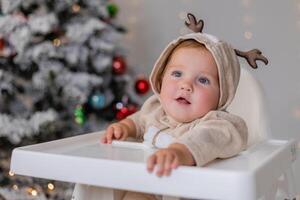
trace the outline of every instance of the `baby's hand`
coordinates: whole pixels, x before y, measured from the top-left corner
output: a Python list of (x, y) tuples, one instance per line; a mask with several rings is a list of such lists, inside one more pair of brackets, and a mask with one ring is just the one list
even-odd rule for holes
[(157, 165), (156, 175), (159, 176), (164, 176), (162, 175), (168, 176), (171, 174), (171, 170), (176, 168), (183, 163), (181, 163), (180, 154), (177, 149), (168, 147), (170, 148), (162, 149), (161, 149), (157, 151), (148, 158), (147, 165), (147, 170), (151, 173), (154, 169), (155, 165)]
[(113, 139), (120, 140), (124, 140), (128, 137), (129, 133), (129, 129), (128, 126), (122, 123), (114, 123), (107, 127), (105, 134), (101, 139), (102, 144), (103, 143), (106, 143), (111, 144)]

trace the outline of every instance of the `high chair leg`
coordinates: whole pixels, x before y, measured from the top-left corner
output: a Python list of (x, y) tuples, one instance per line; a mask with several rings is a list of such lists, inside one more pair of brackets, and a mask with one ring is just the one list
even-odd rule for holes
[(296, 200), (296, 191), (295, 187), (296, 183), (295, 182), (293, 170), (292, 166), (289, 166), (287, 170), (284, 173), (284, 181), (286, 185), (287, 191), (286, 190), (287, 195), (287, 199), (285, 200)]
[(277, 190), (278, 186), (276, 181), (275, 183), (272, 184), (270, 189), (267, 191), (265, 192), (267, 192), (263, 199), (266, 200), (275, 200)]
[(73, 192), (71, 200), (120, 200), (123, 198), (124, 192), (125, 191), (118, 190), (114, 190), (109, 188), (97, 187), (88, 185), (80, 184), (76, 184)]

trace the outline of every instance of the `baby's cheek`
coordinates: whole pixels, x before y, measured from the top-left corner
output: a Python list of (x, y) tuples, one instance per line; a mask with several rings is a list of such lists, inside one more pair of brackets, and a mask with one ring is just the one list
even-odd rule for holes
[(160, 95), (164, 97), (165, 98), (171, 97), (175, 92), (176, 90), (174, 86), (175, 85), (169, 84), (167, 85), (166, 85), (162, 88), (161, 93)]
[(213, 110), (215, 109), (217, 104), (218, 104), (218, 95), (213, 92), (209, 91), (205, 91), (201, 93), (198, 98), (200, 100), (196, 103), (198, 103), (198, 107), (204, 111), (209, 112), (207, 111)]

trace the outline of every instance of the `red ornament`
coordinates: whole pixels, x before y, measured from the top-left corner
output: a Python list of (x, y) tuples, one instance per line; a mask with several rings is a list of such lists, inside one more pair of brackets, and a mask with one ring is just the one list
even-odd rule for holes
[(119, 57), (115, 57), (113, 60), (112, 66), (113, 68), (113, 72), (116, 74), (120, 75), (125, 73), (126, 69), (127, 68), (125, 59), (123, 57), (117, 56)]
[(135, 89), (138, 94), (144, 94), (148, 92), (149, 90), (149, 82), (145, 79), (143, 78), (141, 78), (137, 80), (135, 84)]
[(2, 51), (3, 50), (5, 46), (5, 42), (3, 38), (0, 38), (0, 51)]
[(136, 106), (132, 105), (127, 106), (129, 107), (125, 107), (125, 106), (119, 110), (116, 114), (116, 118), (117, 120), (121, 120), (132, 114), (136, 112), (137, 110)]

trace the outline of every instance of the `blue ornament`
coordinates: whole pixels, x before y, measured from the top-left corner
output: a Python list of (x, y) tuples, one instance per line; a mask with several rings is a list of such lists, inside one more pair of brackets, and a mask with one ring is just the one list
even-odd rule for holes
[(89, 102), (91, 106), (95, 109), (101, 109), (105, 107), (106, 105), (106, 100), (105, 95), (101, 94), (95, 94), (91, 96)]

